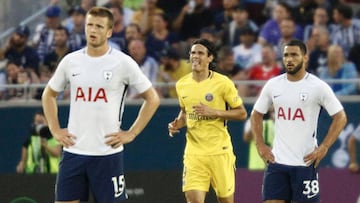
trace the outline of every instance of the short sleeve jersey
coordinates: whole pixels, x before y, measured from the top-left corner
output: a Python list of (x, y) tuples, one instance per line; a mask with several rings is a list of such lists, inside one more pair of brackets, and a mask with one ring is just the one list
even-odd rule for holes
[(327, 111), (330, 116), (335, 114), (344, 108), (331, 89), (326, 83), (308, 72), (304, 78), (295, 82), (287, 81), (286, 73), (269, 80), (265, 85), (259, 97), (254, 106), (254, 110), (264, 114), (268, 111), (269, 108), (273, 103), (275, 112), (275, 133), (272, 151), (275, 157), (275, 162), (282, 164), (296, 166), (305, 166), (306, 164), (303, 160), (304, 156), (313, 151), (317, 145), (317, 129), (319, 113), (322, 107)]
[(114, 149), (105, 144), (106, 140), (105, 135), (120, 131), (121, 122), (126, 92), (128, 86), (134, 87), (140, 94), (151, 87), (151, 83), (142, 72), (137, 64), (127, 55), (115, 49), (111, 48), (103, 55), (99, 57), (90, 57), (86, 52), (86, 48), (71, 53), (65, 56), (58, 66), (54, 75), (50, 80), (48, 84), (52, 89), (59, 92), (64, 90), (67, 85), (70, 85), (70, 109), (68, 123), (68, 131), (77, 137), (74, 145), (63, 150), (78, 154), (91, 155), (106, 155), (115, 153), (123, 150), (122, 146), (116, 149)]
[(177, 82), (176, 89), (180, 105), (181, 108), (185, 109), (186, 115), (186, 122), (187, 126), (185, 154), (200, 155), (211, 155), (228, 153), (233, 152), (231, 140), (227, 128), (227, 121), (223, 119), (197, 115), (193, 110), (193, 106), (196, 105), (203, 104), (215, 109), (221, 110), (225, 110), (229, 107), (233, 108), (241, 106), (243, 101), (239, 96), (234, 84), (228, 77), (212, 71), (207, 79), (200, 82), (193, 80), (192, 73), (186, 75)]

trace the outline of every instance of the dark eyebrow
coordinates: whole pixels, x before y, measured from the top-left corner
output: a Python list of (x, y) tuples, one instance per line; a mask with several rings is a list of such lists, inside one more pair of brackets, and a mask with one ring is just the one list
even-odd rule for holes
[(203, 51), (191, 51), (188, 53), (192, 54), (197, 53), (201, 54), (205, 54), (205, 52)]
[(285, 56), (292, 55), (290, 56), (300, 55), (296, 52), (284, 52), (283, 56), (284, 55)]

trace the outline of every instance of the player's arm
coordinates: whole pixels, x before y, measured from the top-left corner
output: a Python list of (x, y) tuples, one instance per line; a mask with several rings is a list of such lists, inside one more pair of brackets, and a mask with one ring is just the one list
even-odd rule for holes
[(349, 167), (348, 167), (350, 171), (355, 173), (358, 172), (359, 168), (359, 167), (356, 154), (357, 150), (357, 141), (354, 135), (350, 135), (349, 139), (348, 140), (348, 151), (350, 158), (350, 160)]
[(250, 121), (251, 119), (251, 131), (257, 147), (258, 153), (263, 160), (267, 163), (273, 163), (275, 162), (275, 158), (271, 151), (271, 148), (265, 144), (262, 133), (263, 133), (263, 116), (265, 115), (259, 112), (254, 109), (251, 114)]
[(134, 136), (134, 138), (142, 131), (151, 119), (155, 113), (160, 104), (160, 99), (156, 91), (152, 86), (148, 89), (139, 95), (144, 99), (144, 101), (140, 109), (137, 117), (133, 124), (130, 128), (129, 130)]
[(309, 164), (315, 162), (315, 167), (317, 167), (321, 161), (328, 151), (329, 147), (331, 147), (336, 140), (343, 129), (345, 127), (347, 120), (346, 114), (344, 110), (342, 110), (332, 116), (332, 121), (327, 133), (323, 141), (318, 148), (316, 148), (313, 152), (309, 154), (304, 157), (304, 161)]
[(253, 136), (251, 130), (251, 126), (250, 122), (251, 122), (249, 118), (245, 123), (244, 126), (243, 136), (243, 140), (244, 142), (248, 143), (252, 142), (250, 141), (253, 140)]
[(171, 137), (175, 134), (180, 132), (180, 129), (186, 126), (186, 112), (184, 108), (181, 108), (181, 109), (177, 117), (171, 122), (168, 125), (169, 136), (171, 136)]
[(328, 148), (333, 145), (333, 144), (337, 139), (339, 135), (345, 126), (347, 122), (347, 119), (346, 114), (344, 110), (341, 110), (341, 111), (332, 116), (332, 122), (329, 129), (327, 134), (320, 146), (324, 146), (324, 147)]
[(196, 114), (202, 116), (206, 116), (210, 117), (221, 118), (225, 120), (246, 120), (247, 116), (247, 112), (244, 106), (242, 105), (239, 106), (235, 108), (233, 108), (226, 110), (220, 110), (211, 108), (202, 103), (193, 106), (193, 109)]
[(58, 130), (60, 130), (60, 127), (58, 117), (58, 110), (56, 98), (58, 94), (59, 93), (55, 91), (48, 86), (47, 85), (42, 95), (42, 104), (45, 116), (47, 120), (49, 128), (51, 132)]
[(42, 103), (44, 114), (47, 120), (49, 128), (52, 133), (52, 134), (56, 140), (60, 142), (64, 147), (68, 147), (75, 144), (74, 142), (75, 136), (68, 133), (67, 129), (61, 129), (60, 126), (58, 118), (58, 110), (56, 98), (57, 98), (58, 92), (52, 89), (48, 86), (46, 86), (44, 91), (42, 95)]

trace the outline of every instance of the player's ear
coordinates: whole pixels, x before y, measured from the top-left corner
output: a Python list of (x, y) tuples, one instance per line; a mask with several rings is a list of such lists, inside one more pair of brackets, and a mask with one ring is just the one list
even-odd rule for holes
[(308, 54), (305, 54), (303, 58), (303, 60), (306, 64), (308, 62), (309, 58)]

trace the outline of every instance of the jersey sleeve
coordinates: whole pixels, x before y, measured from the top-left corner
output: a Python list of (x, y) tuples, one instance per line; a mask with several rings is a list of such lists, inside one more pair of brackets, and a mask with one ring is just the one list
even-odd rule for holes
[(68, 76), (67, 78), (66, 71), (68, 62), (68, 58), (66, 55), (60, 62), (57, 67), (55, 72), (51, 79), (49, 80), (48, 84), (51, 88), (52, 89), (58, 92), (60, 92), (64, 90), (69, 81)]
[(137, 92), (137, 93), (141, 94), (152, 86), (152, 84), (150, 81), (141, 70), (137, 63), (131, 59), (127, 60), (126, 61), (127, 65), (126, 63), (125, 67), (129, 67), (128, 70), (128, 76), (129, 74), (128, 81), (129, 85), (134, 88)]
[(259, 113), (266, 114), (272, 103), (271, 94), (271, 85), (270, 81), (266, 83), (261, 91), (261, 92), (257, 100), (254, 105), (253, 109), (259, 112)]
[(234, 83), (229, 79), (230, 80), (226, 80), (225, 84), (224, 93), (224, 100), (228, 103), (231, 108), (235, 108), (241, 106), (243, 103), (243, 101), (239, 95)]
[(329, 85), (328, 85), (324, 82), (322, 82), (322, 87), (318, 89), (321, 89), (320, 93), (321, 93), (320, 103), (327, 111), (330, 116), (331, 116), (344, 109), (342, 105)]

